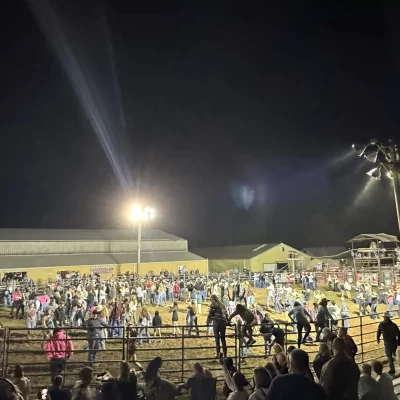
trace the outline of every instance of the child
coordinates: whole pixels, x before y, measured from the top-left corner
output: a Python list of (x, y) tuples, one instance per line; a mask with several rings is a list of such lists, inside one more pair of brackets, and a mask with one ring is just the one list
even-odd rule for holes
[(155, 315), (153, 318), (152, 323), (154, 330), (154, 337), (156, 338), (158, 335), (160, 338), (160, 342), (162, 342), (161, 337), (161, 330), (162, 320), (160, 316), (159, 315), (159, 310), (155, 311)]

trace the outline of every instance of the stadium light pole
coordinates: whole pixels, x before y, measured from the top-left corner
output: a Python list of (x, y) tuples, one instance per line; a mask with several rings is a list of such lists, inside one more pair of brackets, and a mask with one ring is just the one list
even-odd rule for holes
[(142, 222), (154, 219), (155, 215), (155, 211), (154, 208), (148, 207), (142, 208), (138, 205), (134, 205), (131, 209), (131, 219), (133, 223), (137, 225), (137, 265), (136, 272), (139, 276), (140, 263), (141, 259), (141, 234)]
[(384, 174), (393, 181), (393, 187), (399, 233), (400, 233), (400, 155), (398, 146), (391, 139), (386, 143), (382, 143), (372, 138), (370, 142), (362, 146), (358, 146), (354, 144), (352, 146), (356, 151), (360, 151), (359, 157), (363, 157), (374, 164), (374, 168), (366, 173), (372, 178), (380, 180), (383, 172)]

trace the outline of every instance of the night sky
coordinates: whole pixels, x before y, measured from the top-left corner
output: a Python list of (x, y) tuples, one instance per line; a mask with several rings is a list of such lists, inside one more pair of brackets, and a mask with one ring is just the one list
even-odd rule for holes
[(387, 180), (373, 182), (364, 190), (370, 178), (364, 174), (373, 167), (350, 151), (352, 143), (399, 137), (399, 80), (400, 44), (397, 28), (400, 15), (397, 9), (384, 8), (382, 1), (301, 1), (269, 6), (269, 2), (237, 2), (237, 9), (229, 2), (166, 1), (164, 6), (134, 6), (128, 2), (88, 2), (12, 0), (1, 5), (1, 132), (1, 228), (81, 228), (120, 227), (127, 226), (127, 206), (136, 199), (157, 208), (158, 217), (151, 225), (189, 239), (190, 246), (284, 242), (297, 247), (339, 245), (358, 233), (398, 233), (391, 183)]

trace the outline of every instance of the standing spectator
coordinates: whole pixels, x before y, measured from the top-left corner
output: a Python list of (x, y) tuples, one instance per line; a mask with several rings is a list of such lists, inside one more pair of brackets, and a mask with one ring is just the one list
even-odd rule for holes
[(63, 379), (61, 375), (57, 375), (53, 380), (53, 386), (49, 389), (48, 393), (50, 397), (51, 400), (71, 400), (72, 394), (70, 390), (69, 389), (65, 389), (61, 386), (63, 386)]
[(189, 319), (188, 324), (188, 336), (191, 336), (191, 332), (193, 328), (194, 327), (196, 331), (196, 336), (199, 337), (199, 332), (197, 318), (196, 309), (196, 305), (194, 301), (192, 301), (188, 308), (188, 315)]
[(152, 318), (146, 307), (143, 307), (140, 315), (139, 316), (139, 322), (140, 326), (139, 333), (139, 339), (140, 337), (139, 343), (142, 344), (143, 331), (146, 334), (147, 338), (147, 343), (151, 343), (149, 327), (150, 326), (152, 325)]
[(31, 303), (28, 308), (27, 312), (26, 313), (26, 323), (28, 331), (28, 335), (30, 335), (32, 329), (36, 328), (37, 320), (37, 313), (36, 308), (34, 303)]
[(180, 333), (180, 330), (178, 326), (178, 304), (175, 300), (172, 307), (170, 307), (170, 313), (172, 313), (172, 319), (173, 331), (173, 335), (175, 336)]
[(30, 392), (31, 392), (31, 388), (29, 379), (24, 376), (23, 370), (21, 365), (15, 365), (13, 373), (13, 377), (12, 381), (15, 385), (20, 391), (22, 395), (24, 400), (29, 400)]
[(377, 375), (376, 379), (378, 383), (380, 388), (380, 392), (385, 400), (396, 400), (398, 399), (395, 393), (392, 378), (389, 374), (383, 371), (383, 366), (382, 362), (378, 361), (372, 361), (372, 368)]
[(224, 305), (218, 298), (216, 295), (212, 295), (210, 301), (211, 299), (211, 304), (208, 315), (206, 324), (210, 325), (212, 320), (216, 349), (216, 357), (220, 358), (221, 348), (221, 344), (222, 346), (223, 356), (226, 357), (227, 355), (226, 334), (226, 328), (228, 317), (227, 311)]
[(389, 374), (394, 374), (395, 370), (393, 358), (396, 353), (397, 347), (400, 341), (400, 332), (398, 326), (391, 320), (389, 312), (384, 312), (384, 320), (379, 324), (377, 332), (377, 342), (379, 345), (381, 335), (383, 335), (385, 353), (388, 359), (389, 367)]
[(66, 360), (72, 356), (74, 350), (72, 341), (69, 338), (60, 328), (56, 328), (58, 329), (54, 329), (53, 334), (44, 344), (44, 349), (50, 362), (50, 368), (51, 378), (53, 382), (54, 377), (61, 374), (65, 367)]
[(324, 400), (327, 398), (322, 388), (317, 384), (309, 379), (307, 376), (309, 368), (309, 358), (307, 353), (300, 349), (295, 349), (290, 354), (290, 373), (282, 376), (278, 376), (273, 380), (266, 398), (268, 400), (285, 400), (289, 399), (304, 400)]
[(85, 367), (80, 370), (79, 375), (79, 380), (76, 382), (72, 391), (72, 400), (93, 400), (93, 398), (90, 386), (93, 378), (92, 374), (93, 370), (89, 367)]
[(362, 373), (359, 379), (358, 386), (358, 395), (361, 400), (365, 399), (372, 400), (387, 400), (381, 396), (379, 383), (376, 380), (372, 378), (372, 368), (370, 364), (362, 364)]
[(115, 334), (119, 337), (122, 338), (122, 308), (115, 298), (113, 301), (112, 309), (110, 315), (110, 324), (112, 328), (110, 330), (109, 336), (112, 338)]
[(162, 320), (159, 314), (159, 311), (157, 310), (155, 311), (155, 315), (153, 318), (152, 323), (154, 330), (154, 338), (156, 338), (158, 336), (160, 338), (160, 342), (162, 342), (161, 337), (161, 330)]
[(347, 333), (348, 331), (345, 327), (341, 327), (338, 333), (338, 337), (342, 338), (344, 340), (346, 348), (345, 349), (345, 354), (353, 359), (355, 359), (355, 355), (357, 354), (358, 349), (352, 337)]
[(87, 331), (88, 351), (88, 360), (90, 364), (94, 363), (96, 358), (96, 354), (100, 347), (100, 343), (102, 339), (102, 335), (101, 330), (108, 327), (102, 320), (98, 318), (101, 312), (94, 310), (91, 317), (86, 322)]
[(21, 310), (21, 318), (23, 318), (24, 314), (24, 295), (22, 291), (17, 287), (12, 294), (12, 307), (10, 313), (10, 317), (13, 317), (13, 311), (15, 307), (16, 309), (16, 313), (15, 318), (18, 318), (19, 313)]
[(315, 372), (318, 379), (320, 379), (321, 373), (323, 367), (331, 358), (330, 351), (328, 345), (325, 343), (321, 343), (319, 347), (319, 351), (315, 358), (313, 362), (313, 367)]
[(354, 360), (347, 356), (346, 357), (345, 350), (346, 346), (344, 340), (340, 338), (336, 338), (333, 343), (333, 347), (334, 357), (323, 366), (320, 378), (320, 383), (325, 390), (330, 400), (358, 400), (358, 383), (360, 372), (358, 367)]

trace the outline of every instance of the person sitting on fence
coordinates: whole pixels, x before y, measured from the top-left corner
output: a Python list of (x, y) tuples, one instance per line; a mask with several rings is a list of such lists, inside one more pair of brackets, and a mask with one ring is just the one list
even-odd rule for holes
[(263, 336), (265, 347), (265, 354), (266, 356), (270, 355), (271, 350), (272, 346), (276, 343), (281, 344), (279, 345), (284, 346), (284, 339), (285, 333), (278, 324), (276, 324), (266, 316), (265, 316), (263, 320), (261, 321), (260, 332)]
[(74, 348), (72, 340), (59, 328), (55, 328), (53, 332), (52, 336), (45, 342), (43, 348), (46, 353), (48, 358), (50, 361), (50, 369), (52, 382), (55, 376), (60, 375), (64, 371), (66, 360), (70, 359), (73, 354)]
[(160, 357), (156, 357), (149, 363), (144, 375), (144, 379), (145, 385), (144, 389), (146, 400), (173, 400), (179, 393), (177, 387), (172, 383), (160, 377), (159, 372), (162, 365), (162, 360)]
[(72, 394), (70, 389), (63, 388), (63, 377), (60, 375), (56, 375), (58, 376), (55, 376), (53, 381), (53, 385), (49, 388), (48, 393), (51, 400), (71, 400)]
[(250, 346), (256, 342), (252, 335), (253, 326), (257, 325), (257, 321), (253, 313), (241, 304), (237, 304), (235, 312), (229, 316), (228, 321), (228, 325), (235, 316), (239, 315), (243, 321), (243, 327), (242, 325), (241, 333), (243, 336), (248, 338), (247, 346)]

